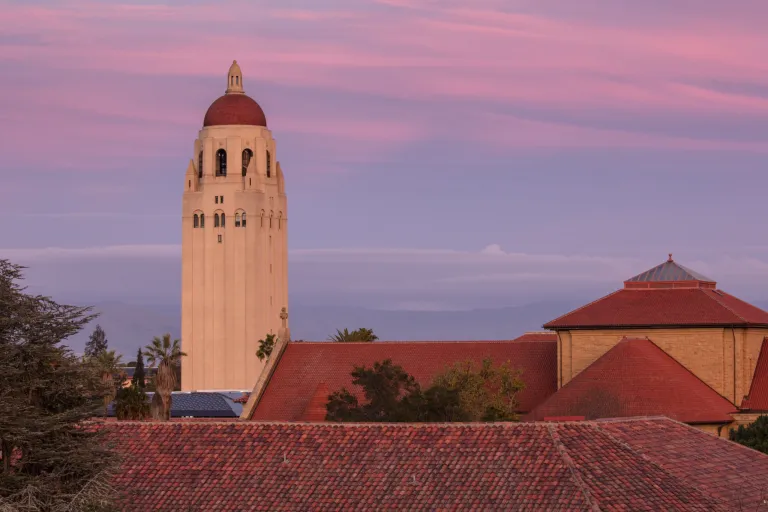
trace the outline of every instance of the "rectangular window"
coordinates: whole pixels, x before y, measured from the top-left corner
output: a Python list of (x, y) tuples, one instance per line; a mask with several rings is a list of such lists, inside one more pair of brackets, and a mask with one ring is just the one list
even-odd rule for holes
[(215, 204), (218, 204), (219, 202), (219, 196), (215, 196)]
[(224, 203), (224, 199), (223, 195), (218, 197), (220, 197), (219, 203), (220, 202), (222, 204)]
[(218, 236), (218, 243), (222, 243), (222, 236), (220, 233)]

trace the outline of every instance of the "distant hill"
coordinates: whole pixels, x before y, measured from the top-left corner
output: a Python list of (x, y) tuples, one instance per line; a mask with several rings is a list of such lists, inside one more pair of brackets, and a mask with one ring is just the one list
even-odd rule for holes
[[(578, 301), (548, 301), (516, 307), (462, 311), (391, 311), (339, 306), (321, 306), (299, 305), (292, 306), (290, 312), (292, 338), (310, 341), (325, 340), (338, 329), (366, 327), (373, 328), (380, 339), (396, 341), (407, 340), (471, 340), (510, 339), (530, 330), (540, 330), (542, 324), (584, 303)], [(126, 362), (132, 360), (138, 347), (145, 345), (155, 336), (169, 332), (175, 337), (180, 337), (180, 305), (131, 304), (119, 302), (95, 303), (95, 310), (101, 314), (99, 318), (77, 335), (68, 340), (68, 344), (77, 352), (81, 352), (95, 324), (99, 323), (105, 330), (111, 347), (123, 354)]]
[[(313, 341), (326, 340), (336, 329), (365, 327), (373, 329), (380, 339), (393, 341), (412, 340), (486, 340), (515, 338), (526, 331), (539, 330), (544, 323), (588, 302), (584, 300), (545, 301), (516, 307), (462, 311), (396, 311), (337, 306), (293, 305), (290, 312), (292, 338)], [(146, 345), (155, 336), (169, 332), (175, 337), (180, 337), (180, 305), (140, 305), (117, 302), (104, 302), (94, 305), (101, 316), (67, 343), (77, 352), (81, 352), (97, 321), (106, 331), (110, 346), (123, 354), (126, 362), (132, 360), (138, 347)], [(755, 301), (754, 305), (768, 310), (768, 301)]]

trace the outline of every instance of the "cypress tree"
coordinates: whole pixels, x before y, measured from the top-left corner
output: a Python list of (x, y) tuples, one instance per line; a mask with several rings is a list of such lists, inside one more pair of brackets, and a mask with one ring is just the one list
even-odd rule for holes
[(137, 355), (136, 364), (133, 375), (132, 380), (132, 385), (143, 389), (146, 387), (145, 376), (145, 370), (142, 350), (139, 347)]

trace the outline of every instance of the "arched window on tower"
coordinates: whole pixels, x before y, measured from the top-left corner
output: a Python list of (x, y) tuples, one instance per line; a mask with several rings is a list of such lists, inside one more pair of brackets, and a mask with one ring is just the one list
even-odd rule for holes
[(196, 212), (193, 216), (193, 228), (198, 228), (199, 226), (199, 217), (197, 213)]
[(264, 220), (265, 212), (262, 208), (260, 218), (260, 227), (263, 227), (264, 225)]
[(268, 151), (266, 151), (266, 176), (269, 177), (271, 176), (271, 153)]
[(202, 149), (199, 153), (198, 158), (198, 178), (201, 179), (203, 175), (203, 152)]
[(226, 217), (224, 213), (221, 213), (221, 227), (225, 227), (225, 223)]
[(242, 221), (241, 223), (242, 227), (246, 227), (246, 214), (244, 211), (242, 214)]
[(227, 176), (227, 157), (225, 149), (219, 149), (216, 153), (216, 176)]
[(253, 156), (253, 151), (249, 148), (245, 148), (242, 153), (242, 176), (246, 176), (248, 167), (251, 160)]
[(201, 213), (200, 216), (200, 228), (204, 228), (205, 226), (205, 218), (204, 213)]
[(270, 211), (269, 218), (269, 228), (272, 228), (272, 223), (273, 215), (274, 217), (273, 211)]
[(235, 227), (240, 227), (241, 225), (241, 217), (240, 213), (236, 213), (235, 216)]
[(216, 213), (214, 215), (214, 227), (219, 227), (220, 225), (220, 220), (219, 215), (220, 214)]
[(278, 212), (278, 230), (281, 230), (282, 218), (282, 211)]

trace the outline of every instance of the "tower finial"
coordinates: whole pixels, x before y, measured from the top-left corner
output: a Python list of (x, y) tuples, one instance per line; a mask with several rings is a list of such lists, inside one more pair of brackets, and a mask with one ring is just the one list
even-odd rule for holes
[(226, 93), (229, 94), (244, 94), (243, 83), (243, 79), (242, 72), (236, 60), (234, 60), (228, 72), (227, 86)]
[(668, 262), (673, 262), (673, 257), (672, 253), (669, 253), (668, 258)]

